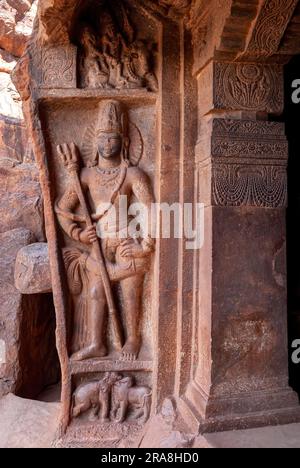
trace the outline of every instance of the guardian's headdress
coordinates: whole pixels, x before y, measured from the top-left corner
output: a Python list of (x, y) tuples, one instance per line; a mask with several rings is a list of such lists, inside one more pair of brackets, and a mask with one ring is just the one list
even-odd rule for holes
[(104, 133), (118, 133), (123, 139), (123, 146), (122, 155), (124, 160), (128, 160), (131, 165), (138, 165), (143, 153), (144, 148), (141, 133), (136, 125), (129, 121), (127, 113), (119, 101), (113, 100), (108, 100), (100, 103), (98, 118), (95, 125), (88, 127), (85, 133), (81, 153), (86, 166), (92, 167), (96, 165), (98, 160), (97, 145), (97, 141), (100, 135)]

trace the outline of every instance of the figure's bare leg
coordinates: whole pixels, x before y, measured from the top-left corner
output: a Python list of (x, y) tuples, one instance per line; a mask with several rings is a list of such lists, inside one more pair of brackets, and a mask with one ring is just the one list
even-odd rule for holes
[(102, 401), (102, 405), (100, 413), (100, 418), (101, 422), (109, 422), (109, 401), (108, 397)]
[(123, 299), (124, 313), (126, 324), (126, 341), (121, 353), (120, 359), (126, 361), (132, 361), (137, 359), (140, 348), (140, 318), (142, 306), (142, 297), (144, 274), (121, 280), (121, 286)]
[(91, 413), (89, 416), (89, 421), (92, 422), (96, 422), (94, 421), (98, 420), (99, 407), (98, 405), (93, 405)]
[(72, 414), (74, 418), (76, 418), (81, 415), (80, 414), (85, 412), (86, 411), (90, 409), (90, 403), (89, 401), (87, 402), (76, 405), (73, 409), (73, 410)]
[(89, 286), (88, 318), (89, 335), (90, 343), (87, 347), (79, 351), (72, 356), (72, 360), (78, 361), (95, 358), (100, 358), (107, 355), (107, 349), (103, 340), (104, 332), (104, 328), (106, 320), (106, 298), (101, 278), (91, 275)]
[(121, 423), (124, 422), (127, 413), (128, 403), (127, 401), (122, 401), (120, 404), (120, 413), (118, 419), (116, 421), (117, 423)]

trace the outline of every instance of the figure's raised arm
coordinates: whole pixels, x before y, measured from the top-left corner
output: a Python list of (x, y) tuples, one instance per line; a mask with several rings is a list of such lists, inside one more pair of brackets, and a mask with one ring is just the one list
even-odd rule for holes
[(155, 250), (155, 242), (151, 235), (154, 231), (153, 226), (154, 220), (152, 219), (153, 213), (152, 206), (155, 201), (151, 183), (149, 177), (142, 171), (138, 168), (131, 168), (132, 191), (135, 196), (140, 204), (142, 204), (147, 213), (147, 220), (148, 222), (147, 231), (142, 242), (142, 246), (144, 251), (149, 253)]
[[(87, 227), (84, 229), (78, 224), (87, 222), (86, 221), (85, 217), (78, 214), (76, 212), (80, 202), (76, 189), (72, 184), (72, 177), (69, 184), (71, 184), (60, 199), (56, 201), (55, 210), (60, 224), (65, 233), (71, 238), (86, 244), (90, 244), (97, 240), (96, 230), (94, 226)], [(65, 144), (57, 147), (57, 151), (68, 170), (71, 175), (73, 171), (78, 171), (79, 167), (79, 151), (73, 142), (71, 145)], [(83, 190), (88, 189), (83, 180), (81, 185)]]

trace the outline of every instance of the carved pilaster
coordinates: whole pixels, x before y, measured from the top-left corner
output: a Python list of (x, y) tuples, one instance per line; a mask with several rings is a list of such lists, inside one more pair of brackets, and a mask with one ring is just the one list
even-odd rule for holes
[(212, 62), (199, 74), (199, 127), (196, 160), (199, 178), (199, 202), (204, 203), (204, 244), (199, 256), (199, 270), (196, 277), (198, 296), (198, 367), (183, 400), (184, 416), (190, 408), (190, 421), (195, 422), (204, 432), (295, 421), (300, 418), (297, 396), (288, 385), (286, 269), (286, 245), (285, 208), (287, 204), (287, 174), (288, 146), (283, 123), (267, 121), (268, 114), (280, 114), (283, 106), (283, 84), (281, 67), (273, 64)]

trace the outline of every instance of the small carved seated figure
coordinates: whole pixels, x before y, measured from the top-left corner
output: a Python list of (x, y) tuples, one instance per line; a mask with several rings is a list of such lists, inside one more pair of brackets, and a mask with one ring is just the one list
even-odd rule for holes
[(109, 70), (107, 66), (103, 57), (97, 49), (96, 46), (96, 39), (92, 30), (87, 26), (82, 30), (81, 37), (81, 45), (83, 53), (81, 59), (80, 65), (81, 69), (82, 85), (83, 87), (92, 88), (109, 88), (110, 86), (108, 82), (109, 80)]
[(109, 416), (112, 388), (115, 383), (123, 377), (121, 375), (114, 372), (106, 372), (102, 380), (84, 383), (76, 389), (73, 395), (73, 402), (72, 415), (75, 419), (87, 411), (93, 409), (88, 419), (91, 421), (95, 421), (99, 418), (102, 423), (109, 422)]
[(124, 75), (127, 79), (128, 87), (137, 88), (142, 87), (146, 87), (149, 91), (156, 92), (158, 91), (158, 83), (157, 79), (155, 75), (151, 70), (151, 61), (152, 55), (149, 47), (141, 40), (137, 40), (129, 46), (125, 55), (124, 62)]
[(150, 388), (146, 386), (133, 386), (134, 382), (133, 378), (129, 376), (117, 380), (113, 386), (112, 393), (112, 403), (111, 420), (115, 420), (116, 422), (121, 423), (126, 419), (129, 410), (134, 410), (138, 411), (134, 415), (134, 419), (141, 418), (140, 423), (145, 423), (149, 418), (151, 407), (151, 400), (152, 392)]

